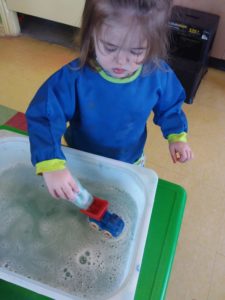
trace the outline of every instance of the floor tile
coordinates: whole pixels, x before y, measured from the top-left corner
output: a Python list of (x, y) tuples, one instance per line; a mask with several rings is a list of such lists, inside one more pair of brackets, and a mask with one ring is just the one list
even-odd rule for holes
[(225, 88), (224, 84), (225, 80), (225, 72), (211, 68), (210, 67), (207, 73), (204, 77), (201, 83), (196, 96), (195, 103), (208, 107), (209, 109), (212, 108), (225, 111), (224, 100), (225, 102), (225, 96), (224, 92)]
[(223, 255), (217, 254), (215, 258), (215, 261), (213, 270), (212, 279), (210, 285), (210, 289), (209, 294), (207, 298), (207, 300), (224, 300), (225, 298), (225, 256)]
[(23, 37), (16, 38), (10, 37), (12, 38), (0, 38), (0, 43), (1, 65), (0, 72), (1, 84), (0, 86), (1, 104), (14, 109), (24, 112), (35, 93), (42, 83), (54, 72), (59, 68), (71, 60), (76, 56), (74, 51), (60, 46), (38, 41), (34, 39)]
[(214, 254), (206, 248), (198, 246), (200, 245), (186, 242), (185, 244), (183, 241), (184, 247), (185, 245), (183, 252), (177, 251), (171, 276), (170, 283), (168, 288), (166, 300), (206, 300), (209, 292), (209, 287), (211, 280), (211, 276), (213, 268), (214, 262)]

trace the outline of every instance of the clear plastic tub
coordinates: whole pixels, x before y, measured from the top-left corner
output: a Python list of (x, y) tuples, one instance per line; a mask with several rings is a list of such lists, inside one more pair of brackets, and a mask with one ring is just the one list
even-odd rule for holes
[(125, 221), (125, 228), (120, 238), (107, 240), (100, 232), (93, 231), (89, 226), (85, 215), (82, 215), (77, 207), (67, 201), (52, 199), (48, 193), (41, 176), (36, 176), (35, 171), (30, 162), (29, 142), (27, 137), (21, 137), (1, 137), (0, 142), (0, 238), (0, 278), (55, 299), (98, 299), (133, 299), (137, 283), (157, 185), (158, 178), (154, 171), (68, 148), (64, 148), (70, 170), (91, 193), (110, 202), (109, 210), (119, 215)]

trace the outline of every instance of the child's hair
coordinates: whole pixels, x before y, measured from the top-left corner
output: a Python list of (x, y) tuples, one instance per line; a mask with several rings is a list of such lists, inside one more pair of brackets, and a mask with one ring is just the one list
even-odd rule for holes
[(168, 46), (168, 25), (171, 8), (171, 0), (86, 0), (82, 18), (82, 21), (80, 37), (80, 67), (82, 67), (92, 59), (93, 59), (95, 54), (94, 49), (93, 34), (94, 30), (97, 36), (99, 34), (102, 26), (107, 20), (116, 20), (119, 18), (123, 19), (126, 11), (130, 12), (129, 16), (132, 17), (131, 22), (141, 26), (142, 33), (144, 38), (147, 42), (147, 51), (143, 62), (152, 62), (158, 65), (160, 58), (166, 58)]

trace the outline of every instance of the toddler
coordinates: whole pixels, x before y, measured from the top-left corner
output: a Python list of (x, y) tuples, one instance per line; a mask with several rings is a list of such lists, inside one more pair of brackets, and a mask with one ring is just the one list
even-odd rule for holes
[(185, 99), (185, 93), (183, 88), (175, 75), (163, 59), (165, 58), (168, 44), (168, 23), (171, 6), (171, 0), (87, 0), (85, 4), (82, 21), (81, 34), (80, 57), (63, 67), (49, 78), (37, 92), (26, 113), (31, 150), (32, 162), (36, 167), (37, 174), (42, 174), (51, 195), (56, 198), (73, 199), (77, 191), (77, 184), (66, 165), (66, 160), (61, 148), (61, 139), (64, 134), (69, 147), (130, 163), (137, 163), (142, 158), (147, 135), (146, 123), (152, 110), (154, 115), (153, 121), (161, 128), (163, 136), (168, 140), (170, 154), (174, 163), (178, 161), (183, 163), (193, 158), (192, 151), (187, 142), (187, 120), (181, 107)]

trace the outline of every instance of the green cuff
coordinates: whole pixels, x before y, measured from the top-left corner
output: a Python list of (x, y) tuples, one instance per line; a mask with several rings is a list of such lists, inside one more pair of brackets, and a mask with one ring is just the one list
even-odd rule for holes
[(187, 134), (186, 132), (182, 132), (178, 134), (172, 134), (168, 135), (168, 137), (167, 138), (169, 143), (180, 142), (185, 142), (186, 144), (187, 140)]
[(60, 170), (66, 169), (65, 168), (66, 161), (65, 160), (57, 159), (50, 159), (52, 160), (47, 160), (40, 162), (36, 164), (36, 174), (39, 175), (42, 173), (46, 172), (50, 172)]

